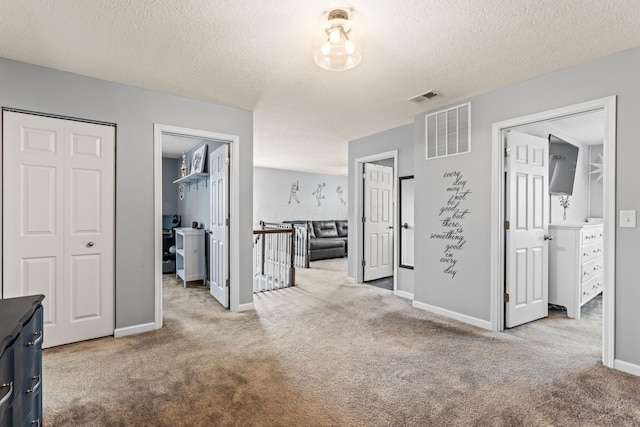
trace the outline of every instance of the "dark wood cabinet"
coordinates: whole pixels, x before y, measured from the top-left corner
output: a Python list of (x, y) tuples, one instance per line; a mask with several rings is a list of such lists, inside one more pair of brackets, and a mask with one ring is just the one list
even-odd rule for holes
[(40, 426), (42, 422), (42, 358), (43, 316), (42, 295), (22, 297), (0, 300), (0, 426)]

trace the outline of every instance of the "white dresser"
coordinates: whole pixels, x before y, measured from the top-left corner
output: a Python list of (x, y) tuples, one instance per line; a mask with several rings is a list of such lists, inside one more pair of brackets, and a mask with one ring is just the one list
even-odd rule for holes
[(205, 268), (204, 229), (184, 228), (175, 228), (176, 242), (175, 240), (176, 252), (176, 276), (183, 280), (185, 288), (188, 281), (205, 280)]
[(554, 238), (549, 243), (549, 303), (566, 307), (568, 317), (579, 319), (581, 306), (603, 291), (603, 224), (574, 223), (573, 224), (558, 224), (549, 225), (549, 234)]

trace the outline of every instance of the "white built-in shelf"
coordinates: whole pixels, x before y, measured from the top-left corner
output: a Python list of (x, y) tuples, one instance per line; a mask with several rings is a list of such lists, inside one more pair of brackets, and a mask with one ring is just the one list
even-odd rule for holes
[(174, 184), (187, 184), (189, 192), (191, 188), (191, 184), (197, 184), (201, 181), (203, 182), (203, 186), (206, 187), (209, 175), (208, 173), (193, 173), (186, 176), (173, 181)]

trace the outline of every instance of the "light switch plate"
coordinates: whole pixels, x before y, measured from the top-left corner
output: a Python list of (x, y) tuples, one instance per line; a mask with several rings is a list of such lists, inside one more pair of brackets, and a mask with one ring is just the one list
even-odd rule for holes
[(620, 227), (623, 228), (636, 228), (636, 211), (634, 210), (621, 210), (620, 213)]

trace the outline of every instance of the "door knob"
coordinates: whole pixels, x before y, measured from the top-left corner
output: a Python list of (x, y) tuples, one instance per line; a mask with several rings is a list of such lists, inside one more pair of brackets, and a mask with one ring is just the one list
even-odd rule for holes
[(90, 248), (94, 246), (94, 242), (91, 241), (87, 243), (86, 246), (86, 247)]
[(409, 227), (408, 223), (405, 222), (402, 226), (402, 228), (406, 229), (410, 228)]
[(390, 229), (393, 229), (393, 226), (389, 226), (386, 228)]
[(549, 241), (553, 240), (553, 236), (549, 235), (544, 235), (544, 240), (548, 240)]

